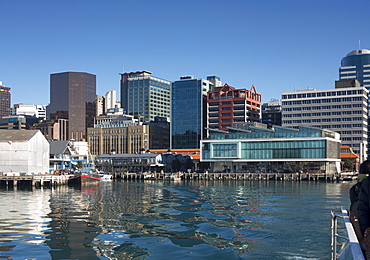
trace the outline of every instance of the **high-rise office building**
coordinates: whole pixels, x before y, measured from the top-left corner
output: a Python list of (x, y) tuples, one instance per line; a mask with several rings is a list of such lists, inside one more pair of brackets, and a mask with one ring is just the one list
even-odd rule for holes
[(96, 76), (92, 74), (80, 72), (65, 72), (61, 73), (50, 74), (50, 103), (49, 107), (51, 116), (59, 118), (69, 119), (68, 138), (77, 141), (82, 141), (86, 140), (86, 133), (87, 127), (92, 127), (94, 124), (94, 117), (96, 113), (96, 107), (95, 103), (96, 95)]
[(275, 125), (281, 126), (282, 124), (282, 104), (281, 100), (272, 100), (268, 102), (263, 104), (262, 105), (262, 123), (266, 124), (270, 126)]
[(3, 86), (2, 81), (0, 81), (0, 118), (5, 116), (9, 116), (10, 114), (11, 98), (10, 87)]
[(306, 125), (333, 130), (341, 134), (341, 144), (350, 146), (356, 154), (358, 154), (363, 160), (367, 157), (368, 127), (368, 95), (369, 91), (365, 88), (360, 86), (359, 82), (353, 84), (352, 80), (346, 80), (347, 84), (343, 81), (336, 82), (336, 89), (315, 90), (317, 89), (298, 90), (293, 92), (282, 92), (282, 125), (288, 127), (294, 127), (298, 125)]
[[(341, 66), (339, 69), (339, 80), (357, 80), (361, 86), (365, 87), (366, 89), (370, 91), (370, 50), (366, 49), (360, 49), (354, 50), (347, 54), (346, 57), (342, 58), (341, 62)], [(368, 129), (368, 136), (370, 139), (370, 129)], [(370, 103), (368, 103), (368, 111), (370, 107)], [(368, 145), (370, 144), (370, 140), (368, 140)], [(370, 152), (369, 146), (368, 151)]]
[(99, 116), (104, 114), (106, 110), (105, 110), (104, 106), (105, 108), (105, 98), (101, 95), (96, 95), (96, 102), (95, 100), (96, 106), (96, 116)]
[(121, 73), (121, 106), (127, 114), (132, 115), (141, 121), (146, 122), (153, 121), (156, 116), (165, 117), (170, 118), (171, 94), (171, 82), (169, 81), (154, 77), (151, 75), (152, 73), (148, 71), (137, 71), (139, 72)]
[(228, 130), (228, 127), (231, 127), (234, 122), (260, 122), (261, 104), (261, 94), (256, 92), (256, 88), (252, 85), (251, 89), (236, 89), (226, 84), (225, 85), (217, 87), (212, 91), (208, 92), (207, 97), (207, 109), (208, 107), (207, 115), (209, 128), (224, 130)]
[(107, 110), (112, 108), (116, 108), (117, 102), (116, 92), (117, 91), (113, 90), (108, 92), (105, 94), (105, 107), (104, 111), (106, 112)]
[(360, 49), (358, 50), (354, 50), (347, 54), (346, 57), (342, 58), (341, 62), (341, 66), (339, 69), (339, 79), (344, 80), (357, 79), (360, 83), (361, 86), (365, 87), (370, 91), (370, 50), (364, 49)]
[(206, 133), (204, 129), (207, 125), (207, 107), (206, 102), (207, 92), (213, 90), (214, 85), (210, 80), (200, 79), (194, 79), (193, 76), (185, 76), (180, 78), (180, 80), (172, 83), (172, 94), (171, 117), (171, 148), (176, 149), (185, 149), (200, 148), (200, 140), (204, 137)]

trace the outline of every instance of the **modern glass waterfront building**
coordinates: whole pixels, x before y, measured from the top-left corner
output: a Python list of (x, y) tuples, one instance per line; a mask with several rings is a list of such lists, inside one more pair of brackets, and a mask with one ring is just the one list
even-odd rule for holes
[[(353, 87), (346, 87), (345, 81), (336, 82), (337, 88), (333, 89), (318, 90), (314, 89), (300, 90), (292, 92), (282, 92), (282, 125), (286, 127), (294, 127), (299, 124), (328, 129), (337, 132), (341, 135), (341, 139), (342, 145), (347, 145), (352, 147), (353, 151), (360, 156), (362, 160), (366, 159), (367, 155), (368, 129), (368, 90), (358, 85)], [(353, 79), (346, 82), (352, 84)]]
[(155, 116), (165, 117), (169, 118), (171, 113), (170, 109), (171, 103), (171, 82), (151, 76), (152, 73), (147, 71), (137, 71), (139, 72), (121, 73), (121, 105), (127, 114), (132, 115), (139, 119), (141, 121), (145, 122), (154, 121)]
[(201, 141), (201, 162), (206, 162), (210, 163), (210, 170), (217, 172), (254, 172), (258, 171), (269, 172), (296, 172), (301, 171), (311, 173), (333, 173), (340, 172), (340, 135), (333, 131), (300, 125), (297, 129), (275, 126), (270, 129), (264, 124), (259, 123), (249, 124), (244, 124), (234, 123), (233, 126), (226, 131), (210, 129), (210, 134), (208, 138)]
[(171, 117), (171, 148), (176, 149), (195, 149), (200, 147), (200, 141), (205, 134), (204, 129), (207, 123), (206, 112), (206, 100), (207, 92), (213, 90), (213, 84), (210, 80), (200, 79), (195, 79), (191, 76), (184, 77), (181, 77), (180, 80), (172, 83), (172, 94)]
[(339, 69), (339, 80), (357, 79), (360, 83), (360, 85), (365, 87), (370, 91), (370, 50), (364, 49), (356, 50), (352, 51), (345, 56), (341, 61), (341, 66)]

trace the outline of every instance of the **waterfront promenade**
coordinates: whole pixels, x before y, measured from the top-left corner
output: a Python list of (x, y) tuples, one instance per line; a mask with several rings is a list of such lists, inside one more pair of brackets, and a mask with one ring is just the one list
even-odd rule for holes
[(334, 181), (353, 180), (349, 177), (344, 177), (338, 174), (316, 173), (181, 173), (180, 175), (175, 173), (156, 173), (152, 174), (142, 173), (111, 173), (115, 179), (132, 180), (171, 180), (171, 177), (179, 177), (183, 180), (268, 180), (291, 181)]
[[(249, 180), (282, 181), (322, 181), (331, 182), (347, 180), (352, 180), (352, 178), (333, 174), (319, 173), (179, 173), (156, 173), (152, 174), (142, 173), (111, 173), (114, 179), (127, 180), (207, 180)], [(0, 186), (30, 186), (34, 187), (55, 186), (68, 184), (69, 175), (54, 175), (28, 175), (0, 176)]]

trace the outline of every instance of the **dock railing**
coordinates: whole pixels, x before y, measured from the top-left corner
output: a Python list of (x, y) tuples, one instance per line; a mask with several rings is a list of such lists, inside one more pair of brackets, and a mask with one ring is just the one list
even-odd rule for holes
[[(343, 205), (340, 210), (332, 210), (331, 213), (331, 260), (346, 259), (365, 260), (365, 258), (362, 251), (353, 226), (348, 216), (348, 212)], [(342, 221), (339, 226), (338, 219)], [(340, 234), (338, 233), (340, 230)]]

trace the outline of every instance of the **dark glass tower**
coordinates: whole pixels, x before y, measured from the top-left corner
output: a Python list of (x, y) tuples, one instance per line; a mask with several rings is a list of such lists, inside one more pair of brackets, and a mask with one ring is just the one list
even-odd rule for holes
[(51, 117), (65, 118), (69, 120), (68, 138), (78, 141), (86, 140), (86, 131), (87, 127), (93, 127), (96, 107), (95, 103), (96, 91), (96, 76), (92, 74), (80, 72), (66, 72), (62, 73), (50, 74), (50, 113)]
[(339, 69), (339, 79), (344, 80), (357, 79), (360, 83), (361, 86), (365, 87), (370, 90), (370, 50), (364, 49), (359, 50), (355, 50), (347, 54), (341, 61), (341, 66)]
[(207, 92), (213, 90), (213, 84), (211, 81), (202, 79), (195, 79), (191, 76), (181, 77), (181, 80), (172, 83), (172, 94), (171, 117), (171, 149), (193, 149), (200, 148), (200, 141), (206, 132), (204, 129), (207, 125), (207, 121), (206, 98)]
[(9, 116), (10, 114), (11, 99), (11, 95), (10, 90), (11, 88), (3, 86), (1, 80), (0, 83), (0, 118), (5, 116)]

